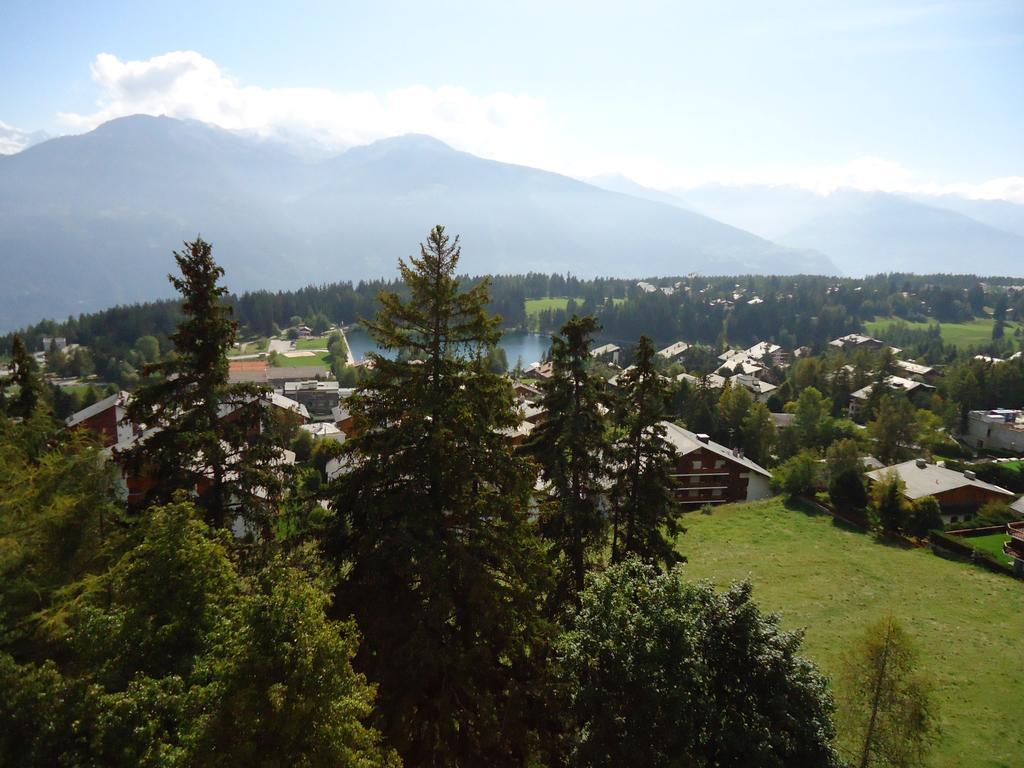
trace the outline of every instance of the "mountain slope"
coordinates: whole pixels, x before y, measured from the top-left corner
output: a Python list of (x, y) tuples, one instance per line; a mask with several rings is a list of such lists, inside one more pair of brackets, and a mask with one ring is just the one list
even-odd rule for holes
[(608, 173), (584, 179), (585, 182), (605, 190), (629, 195), (654, 202), (664, 203), (690, 211), (698, 212), (689, 202), (679, 195), (641, 185), (625, 175), (617, 173)]
[(833, 193), (827, 199), (827, 206), (823, 212), (779, 237), (780, 242), (797, 247), (818, 249), (830, 255), (848, 274), (859, 275), (883, 272), (952, 273), (972, 273), (982, 275), (1024, 275), (1024, 238), (994, 228), (958, 213), (921, 204), (897, 195), (846, 190)]
[(167, 273), (174, 267), (169, 251), (199, 233), (212, 242), (232, 289), (292, 287), (325, 280), (372, 278), (393, 275), (397, 258), (413, 252), (430, 227), (441, 222), (464, 239), (466, 272), (570, 271), (579, 275), (645, 276), (654, 274), (835, 272), (834, 266), (821, 255), (778, 246), (749, 233), (674, 206), (614, 193), (553, 173), (478, 158), (421, 135), (388, 139), (324, 160), (302, 159), (281, 146), (259, 141), (193, 121), (138, 116), (114, 120), (87, 134), (50, 140), (0, 160), (0, 260), (5, 278), (0, 284), (0, 331), (42, 318), (168, 295)]
[[(1024, 227), (1023, 207), (997, 201), (971, 201), (958, 198), (910, 198), (893, 194), (842, 189), (825, 196), (793, 186), (708, 186), (685, 191), (686, 199), (705, 214), (788, 246), (814, 249), (828, 255), (844, 273), (855, 276), (878, 272), (901, 271), (921, 273), (952, 272), (997, 275), (1021, 275), (1024, 271), (1024, 238), (1010, 231), (1015, 222)], [(1003, 222), (1005, 230), (991, 225)]]

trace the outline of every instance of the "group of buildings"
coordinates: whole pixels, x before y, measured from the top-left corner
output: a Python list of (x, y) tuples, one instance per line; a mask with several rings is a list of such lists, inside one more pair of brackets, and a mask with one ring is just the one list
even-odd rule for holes
[[(667, 438), (676, 450), (676, 464), (672, 473), (678, 500), (684, 509), (765, 498), (771, 494), (771, 471), (744, 457), (742, 453), (669, 422), (664, 422)], [(234, 382), (258, 383), (268, 388), (261, 406), (280, 410), (317, 440), (332, 439), (343, 443), (355, 427), (346, 401), (354, 390), (341, 388), (324, 367), (273, 367), (263, 360), (232, 361), (229, 378)], [(979, 508), (992, 501), (1007, 503), (1024, 518), (1024, 498), (1017, 500), (1011, 491), (978, 479), (972, 472), (960, 472), (919, 459), (891, 466), (868, 468), (866, 481), (875, 483), (891, 471), (901, 477), (910, 501), (931, 495), (938, 501), (945, 524), (954, 524), (970, 519)], [(730, 350), (719, 356), (720, 371), (700, 378), (684, 373), (678, 377), (713, 387), (723, 387), (728, 382), (746, 387), (758, 401), (766, 401), (776, 386), (763, 378), (771, 370), (789, 365), (793, 356), (778, 345), (762, 341), (745, 350)], [(67, 418), (67, 427), (91, 429), (113, 453), (137, 440), (141, 429), (124, 418), (131, 395), (121, 391)], [(970, 411), (963, 440), (977, 450), (996, 450), (1017, 454), (1024, 453), (1024, 412), (1013, 410)], [(527, 382), (512, 382), (522, 420), (506, 433), (513, 444), (522, 444), (545, 416), (541, 391)], [(911, 394), (934, 389), (935, 369), (911, 361), (896, 360), (904, 376), (888, 376), (885, 385)], [(831, 342), (834, 347), (880, 349), (885, 343), (853, 333)], [(594, 348), (593, 357), (617, 368), (622, 349), (612, 343)], [(666, 361), (677, 361), (691, 346), (680, 340), (657, 352)], [(1016, 527), (1017, 539), (1009, 546), (1024, 563), (1024, 523)], [(535, 364), (527, 371), (532, 378), (550, 378), (551, 363)], [(851, 394), (851, 413), (870, 396), (870, 385)], [(329, 476), (344, 470), (336, 459), (327, 469)]]

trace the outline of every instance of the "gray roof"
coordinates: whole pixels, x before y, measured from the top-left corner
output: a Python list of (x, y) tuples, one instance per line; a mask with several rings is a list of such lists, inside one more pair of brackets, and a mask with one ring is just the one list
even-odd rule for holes
[(964, 473), (952, 470), (926, 462), (923, 467), (918, 466), (917, 459), (865, 473), (867, 477), (878, 482), (890, 471), (895, 471), (906, 485), (905, 495), (912, 500), (945, 492), (966, 486), (971, 486), (1010, 497), (1015, 496), (1011, 491), (979, 480), (966, 477)]
[(679, 454), (684, 455), (702, 448), (743, 466), (753, 471), (770, 478), (772, 474), (766, 469), (747, 458), (737, 455), (730, 449), (709, 439), (706, 443), (698, 438), (697, 433), (692, 432), (667, 421), (662, 421), (661, 425), (666, 429), (666, 438), (675, 448)]
[(65, 420), (66, 426), (71, 427), (77, 425), (83, 421), (99, 414), (114, 406), (122, 406), (126, 404), (130, 398), (130, 394), (122, 391), (109, 396), (77, 412)]
[(1024, 495), (1016, 501), (1010, 505), (1010, 509), (1020, 515), (1024, 516)]

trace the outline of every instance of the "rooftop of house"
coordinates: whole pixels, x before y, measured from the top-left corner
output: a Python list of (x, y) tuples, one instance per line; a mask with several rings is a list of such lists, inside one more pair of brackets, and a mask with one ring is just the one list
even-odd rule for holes
[(685, 455), (701, 449), (705, 449), (766, 477), (771, 477), (771, 473), (756, 463), (732, 450), (711, 440), (708, 436), (692, 432), (667, 421), (662, 421), (661, 425), (666, 429), (666, 438), (673, 446), (680, 455)]
[(609, 343), (598, 347), (591, 350), (591, 354), (593, 357), (597, 357), (609, 354), (613, 354), (622, 350), (620, 347), (614, 344)]
[(968, 413), (968, 419), (974, 421), (978, 421), (990, 424), (1004, 425), (1011, 429), (1024, 429), (1024, 411), (1013, 409), (993, 409), (989, 410), (973, 410)]
[[(920, 389), (935, 389), (931, 386), (911, 379), (890, 375), (885, 378), (885, 383), (893, 390), (902, 390), (908, 393), (914, 392)], [(867, 400), (870, 396), (873, 390), (874, 384), (872, 383), (852, 393), (851, 397), (861, 400)]]
[(66, 427), (72, 427), (107, 410), (112, 407), (120, 406), (124, 406), (130, 401), (131, 397), (130, 393), (122, 391), (104, 398), (68, 417), (65, 421)]
[(777, 386), (768, 382), (759, 379), (749, 374), (744, 373), (733, 376), (730, 381), (742, 386), (756, 394), (767, 394), (777, 389)]
[(899, 360), (894, 361), (898, 367), (912, 374), (924, 376), (934, 372), (934, 368), (930, 366), (920, 364), (909, 361)]
[(317, 422), (315, 423), (305, 424), (301, 425), (301, 429), (311, 434), (313, 437), (320, 438), (330, 437), (335, 438), (339, 438), (343, 441), (345, 437), (345, 433), (334, 424), (329, 422)]
[(656, 353), (662, 357), (668, 359), (674, 358), (689, 349), (690, 345), (683, 341), (678, 341), (659, 351)]
[(888, 472), (895, 472), (906, 485), (905, 495), (911, 499), (917, 499), (946, 492), (966, 486), (982, 489), (1011, 498), (1015, 495), (1007, 489), (979, 480), (971, 472), (959, 472), (927, 462), (922, 459), (916, 459), (868, 472), (865, 476), (874, 481), (880, 481)]
[(340, 393), (340, 384), (335, 380), (303, 380), (299, 381), (288, 381), (284, 383), (284, 393), (292, 393), (312, 391), (319, 391), (336, 393)]
[(719, 389), (724, 387), (726, 378), (718, 374), (714, 373), (709, 374), (703, 377), (697, 376), (687, 373), (682, 373), (676, 376), (676, 381), (685, 381), (694, 386), (699, 386), (702, 380), (706, 378), (708, 387), (714, 389)]

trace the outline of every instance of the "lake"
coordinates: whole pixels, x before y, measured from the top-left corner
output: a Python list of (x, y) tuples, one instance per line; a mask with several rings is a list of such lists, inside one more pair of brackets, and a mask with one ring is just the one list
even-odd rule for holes
[[(546, 334), (530, 333), (518, 331), (508, 331), (503, 336), (499, 344), (505, 351), (510, 370), (515, 367), (517, 360), (521, 358), (523, 367), (540, 361), (550, 346), (550, 336)], [(383, 350), (379, 349), (366, 331), (360, 328), (352, 328), (344, 332), (355, 362), (362, 360), (368, 352), (374, 351), (380, 354), (385, 354)]]

